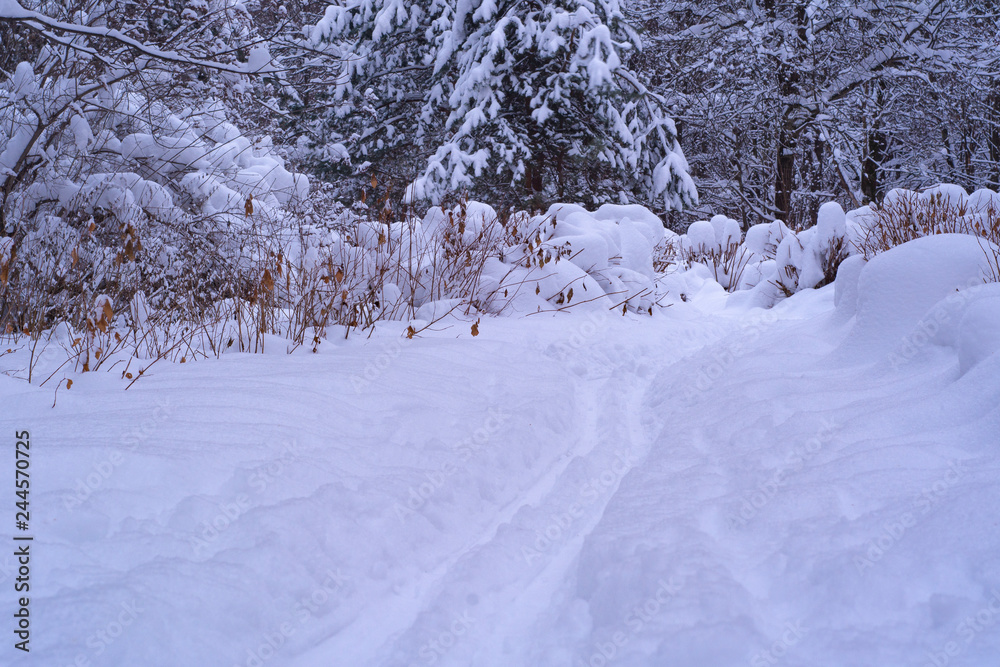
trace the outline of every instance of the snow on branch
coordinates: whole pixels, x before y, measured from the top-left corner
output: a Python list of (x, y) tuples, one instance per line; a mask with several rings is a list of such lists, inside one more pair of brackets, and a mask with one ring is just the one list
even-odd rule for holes
[(19, 23), (58, 43), (80, 50), (95, 56), (101, 55), (97, 50), (65, 40), (53, 31), (110, 40), (154, 60), (171, 63), (197, 66), (228, 73), (241, 75), (258, 74), (274, 74), (282, 70), (273, 63), (267, 48), (261, 45), (251, 50), (246, 64), (234, 65), (200, 57), (196, 57), (164, 49), (135, 40), (114, 29), (60, 21), (35, 11), (25, 9), (15, 0), (0, 0), (0, 18)]

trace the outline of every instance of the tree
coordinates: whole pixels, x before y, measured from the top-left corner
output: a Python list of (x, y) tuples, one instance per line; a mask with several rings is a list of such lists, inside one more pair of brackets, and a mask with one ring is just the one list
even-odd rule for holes
[(411, 169), (409, 197), (437, 201), (448, 192), (463, 190), (521, 200), (526, 197), (537, 205), (555, 198), (595, 202), (622, 200), (661, 203), (667, 209), (693, 205), (698, 199), (672, 121), (665, 115), (662, 98), (650, 92), (622, 60), (640, 47), (636, 33), (628, 27), (617, 0), (563, 0), (556, 2), (423, 0), (412, 4), (391, 0), (351, 0), (342, 6), (331, 6), (310, 34), (311, 45), (342, 61), (327, 120), (344, 122), (347, 149), (362, 166), (391, 171), (395, 163)]
[(254, 142), (233, 125), (231, 107), (251, 99), (254, 74), (275, 71), (267, 47), (262, 45), (242, 4), (231, 0), (164, 3), (157, 12), (132, 2), (20, 3), (0, 1), (0, 32), (20, 46), (13, 54), (4, 53), (6, 71), (0, 73), (0, 237), (16, 257), (0, 290), (0, 327), (21, 326), (31, 317), (33, 329), (58, 316), (79, 323), (100, 293), (114, 294), (116, 312), (139, 286), (158, 292), (148, 297), (202, 304), (215, 278), (226, 268), (220, 258), (233, 253), (247, 227), (244, 204), (253, 195), (259, 218), (280, 218), (284, 204), (304, 194), (306, 180), (290, 175), (268, 141)]
[(902, 152), (897, 144), (927, 103), (904, 105), (911, 92), (957, 72), (976, 63), (976, 53), (969, 48), (968, 13), (947, 0), (882, 2), (738, 0), (704, 3), (687, 0), (634, 3), (635, 18), (645, 27), (649, 44), (636, 68), (645, 72), (655, 63), (670, 62), (670, 77), (651, 86), (669, 100), (671, 112), (681, 123), (683, 139), (706, 209), (738, 217), (743, 214), (745, 224), (778, 217), (792, 224), (810, 224), (820, 203), (834, 195), (850, 205), (880, 196), (898, 175), (893, 170), (905, 159), (910, 169), (924, 158)]

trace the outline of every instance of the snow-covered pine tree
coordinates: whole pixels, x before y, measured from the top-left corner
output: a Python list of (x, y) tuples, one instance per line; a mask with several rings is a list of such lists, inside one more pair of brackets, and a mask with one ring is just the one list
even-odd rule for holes
[[(464, 190), (492, 198), (531, 199), (536, 204), (555, 198), (588, 202), (633, 201), (677, 210), (698, 200), (672, 121), (665, 114), (660, 100), (624, 64), (626, 55), (640, 48), (637, 34), (627, 26), (618, 0), (560, 0), (548, 3), (486, 0), (350, 0), (328, 8), (323, 19), (310, 31), (311, 44), (342, 61), (328, 122), (340, 121), (347, 129), (342, 134), (354, 160), (412, 180), (408, 193), (412, 199), (439, 200), (446, 192)], [(401, 174), (397, 164), (412, 171)]]

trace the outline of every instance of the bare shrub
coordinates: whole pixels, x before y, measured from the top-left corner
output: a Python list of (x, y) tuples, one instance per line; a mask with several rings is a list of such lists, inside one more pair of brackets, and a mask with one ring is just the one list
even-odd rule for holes
[(743, 274), (752, 257), (752, 253), (741, 243), (739, 238), (735, 238), (726, 243), (707, 247), (700, 245), (688, 248), (682, 255), (683, 259), (689, 263), (701, 263), (707, 266), (716, 281), (730, 292), (736, 292), (740, 287)]
[(966, 202), (952, 203), (941, 192), (926, 198), (915, 192), (903, 192), (881, 206), (871, 206), (872, 212), (865, 222), (864, 237), (856, 244), (859, 251), (868, 259), (891, 248), (921, 237), (947, 233), (969, 234), (983, 238), (995, 244), (1000, 244), (1000, 210), (992, 203), (975, 208)]
[(653, 268), (658, 273), (666, 273), (678, 264), (680, 260), (680, 253), (681, 245), (678, 236), (670, 235), (663, 238), (653, 249)]

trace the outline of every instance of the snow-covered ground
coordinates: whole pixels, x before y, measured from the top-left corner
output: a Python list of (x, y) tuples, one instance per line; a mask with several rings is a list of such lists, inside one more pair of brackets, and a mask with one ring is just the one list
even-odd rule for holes
[[(80, 374), (52, 408), (53, 392), (0, 374), (0, 431), (12, 480), (14, 431), (31, 431), (32, 527), (32, 652), (15, 651), (9, 630), (0, 657), (3, 664), (171, 666), (560, 665), (995, 665), (1000, 653), (1000, 289), (976, 276), (982, 252), (970, 238), (942, 237), (907, 244), (872, 261), (848, 260), (835, 286), (801, 292), (768, 311), (734, 303), (713, 283), (654, 316), (578, 313), (482, 319), (474, 338), (466, 321), (406, 340), (404, 325), (379, 324), (370, 340), (353, 337), (289, 355), (277, 340), (264, 355), (225, 354), (221, 360), (157, 366), (127, 391), (115, 372)], [(0, 575), (9, 601), (17, 568), (11, 549), (3, 550)]]

